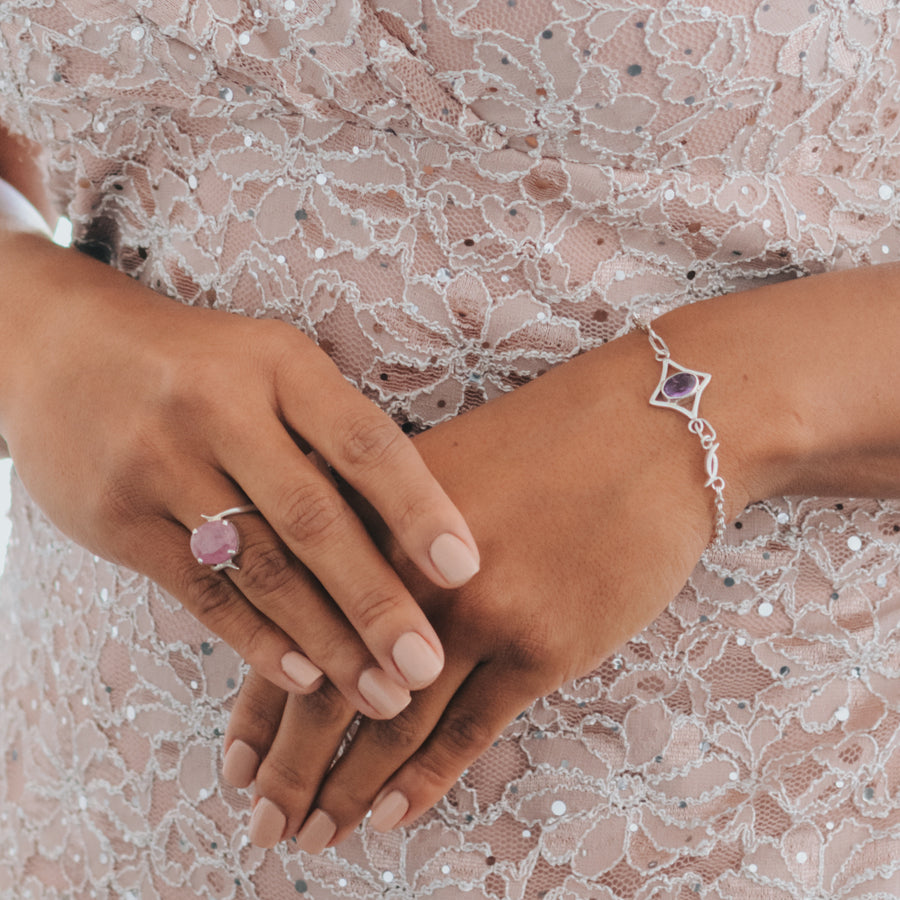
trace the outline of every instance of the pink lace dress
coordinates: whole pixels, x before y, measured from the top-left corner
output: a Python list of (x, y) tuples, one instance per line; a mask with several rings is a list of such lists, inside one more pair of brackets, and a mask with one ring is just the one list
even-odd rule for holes
[[(546, 368), (621, 334), (631, 311), (656, 311), (769, 281), (900, 258), (899, 9), (887, 0), (722, 0), (187, 0), (5, 0), (0, 6), (0, 114), (48, 150), (52, 190), (80, 245), (176, 300), (287, 320), (316, 338), (355, 384), (413, 430), (427, 427), (521, 384)], [(341, 847), (310, 859), (287, 843), (267, 852), (247, 845), (250, 795), (220, 783), (222, 735), (242, 674), (239, 659), (147, 580), (91, 555), (60, 536), (16, 485), (13, 542), (0, 596), (0, 895), (4, 898), (461, 898), (747, 898), (795, 900), (900, 897), (900, 504), (887, 502), (780, 498), (752, 506), (728, 531), (725, 548), (709, 551), (665, 613), (592, 674), (535, 703), (434, 809), (404, 832), (381, 835), (361, 829)]]

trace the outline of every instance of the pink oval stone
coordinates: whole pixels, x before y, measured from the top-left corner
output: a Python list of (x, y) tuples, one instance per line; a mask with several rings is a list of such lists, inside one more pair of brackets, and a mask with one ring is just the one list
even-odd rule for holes
[(234, 525), (225, 520), (206, 522), (195, 530), (190, 539), (190, 548), (197, 561), (204, 565), (213, 566), (228, 562), (238, 551), (240, 546), (238, 532)]

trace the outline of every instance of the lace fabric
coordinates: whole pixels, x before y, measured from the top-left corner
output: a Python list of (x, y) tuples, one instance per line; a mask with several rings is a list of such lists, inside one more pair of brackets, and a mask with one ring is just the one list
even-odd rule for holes
[[(354, 383), (413, 431), (447, 419), (621, 333), (631, 312), (657, 312), (725, 292), (831, 269), (900, 259), (896, 44), (899, 10), (883, 0), (699, 3), (619, 0), (317, 0), (156, 0), (152, 2), (8, 0), (0, 7), (0, 115), (46, 148), (52, 191), (80, 246), (179, 301), (290, 321), (317, 339)], [(449, 898), (882, 898), (900, 895), (899, 504), (888, 502), (785, 498), (754, 505), (729, 530), (724, 548), (708, 552), (668, 610), (596, 672), (535, 703), (436, 808), (401, 834), (375, 835), (364, 830), (314, 859), (285, 845), (267, 853), (246, 845), (249, 795), (219, 783), (222, 734), (242, 673), (239, 659), (147, 580), (98, 559), (60, 536), (16, 485), (13, 541), (0, 595), (7, 627), (1, 639), (0, 897)]]

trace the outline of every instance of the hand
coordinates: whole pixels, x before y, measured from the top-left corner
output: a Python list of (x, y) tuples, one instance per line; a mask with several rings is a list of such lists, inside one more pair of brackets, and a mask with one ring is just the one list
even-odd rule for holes
[[(252, 746), (263, 761), (256, 774), (258, 801), (251, 822), (251, 839), (263, 845), (298, 832), (300, 846), (313, 851), (343, 839), (371, 804), (370, 827), (381, 829), (410, 822), (426, 810), (529, 700), (592, 668), (618, 645), (654, 618), (681, 586), (709, 539), (714, 519), (712, 492), (702, 484), (702, 451), (681, 415), (647, 405), (660, 373), (643, 335), (633, 334), (559, 367), (532, 384), (419, 437), (417, 447), (466, 514), (483, 550), (485, 566), (478, 578), (452, 594), (429, 587), (409, 568), (402, 572), (445, 642), (447, 661), (443, 675), (392, 722), (363, 721), (350, 745), (331, 770), (328, 766), (349, 720), (350, 709), (326, 696), (286, 698), (254, 674), (238, 698), (226, 740), (230, 747)], [(885, 264), (788, 281), (681, 307), (656, 323), (678, 362), (714, 373), (701, 412), (718, 430), (720, 473), (725, 477), (726, 521), (753, 500), (782, 495), (897, 497), (900, 490), (900, 420), (897, 391), (887, 390), (900, 348), (899, 266)]]
[[(350, 746), (332, 769), (328, 768), (354, 711), (327, 687), (312, 697), (288, 696), (253, 672), (244, 684), (228, 728), (226, 778), (245, 786), (256, 775), (257, 802), (251, 822), (251, 841), (265, 847), (299, 832), (300, 847), (313, 852), (345, 838), (372, 806), (371, 828), (383, 829), (412, 821), (435, 803), (513, 718), (533, 700), (596, 668), (615, 648), (655, 618), (683, 584), (710, 539), (714, 520), (713, 493), (703, 485), (703, 451), (680, 415), (647, 404), (660, 372), (644, 335), (636, 334), (558, 368), (528, 386), (416, 438), (417, 447), (465, 512), (482, 549), (485, 565), (478, 577), (454, 592), (432, 588), (407, 565), (403, 575), (440, 635), (447, 655), (444, 672), (432, 686), (417, 693), (408, 709), (390, 721), (363, 720)], [(739, 484), (730, 485), (730, 499), (741, 505)], [(392, 543), (390, 555), (400, 567), (399, 548)]]
[[(177, 304), (75, 251), (62, 250), (40, 236), (0, 233), (4, 299), (0, 301), (0, 426), (22, 479), (34, 499), (62, 530), (95, 553), (151, 576), (273, 683), (293, 692), (317, 688), (323, 671), (351, 705), (371, 717), (392, 716), (409, 701), (409, 691), (430, 683), (442, 668), (442, 648), (434, 630), (328, 476), (305, 455), (311, 447), (377, 508), (400, 545), (426, 576), (444, 587), (464, 582), (478, 567), (476, 548), (466, 524), (399, 427), (345, 381), (328, 357), (297, 330), (280, 322), (251, 319)], [(190, 532), (206, 515), (250, 503), (260, 511), (234, 519), (243, 541), (237, 569), (219, 573), (197, 563), (189, 549)]]

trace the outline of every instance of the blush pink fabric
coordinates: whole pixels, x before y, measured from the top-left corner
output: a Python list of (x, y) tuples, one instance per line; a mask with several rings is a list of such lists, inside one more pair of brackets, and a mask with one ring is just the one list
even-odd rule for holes
[[(55, 0), (8, 0), (0, 6), (0, 113), (13, 126), (46, 146), (53, 194), (81, 246), (177, 301), (286, 320), (316, 338), (356, 385), (397, 419), (419, 429), (472, 408), (623, 332), (630, 312), (657, 312), (729, 291), (832, 269), (900, 259), (897, 5), (880, 0), (849, 2), (598, 0)], [(246, 845), (250, 795), (221, 784), (222, 734), (243, 672), (235, 655), (147, 580), (94, 557), (59, 535), (16, 484), (13, 541), (0, 599), (5, 624), (0, 645), (0, 897), (258, 898), (672, 898), (871, 898), (900, 895), (899, 505), (893, 502), (779, 498), (750, 507), (657, 621), (592, 674), (535, 703), (432, 811), (402, 833), (358, 832), (340, 849), (309, 858), (288, 844), (266, 852)]]

